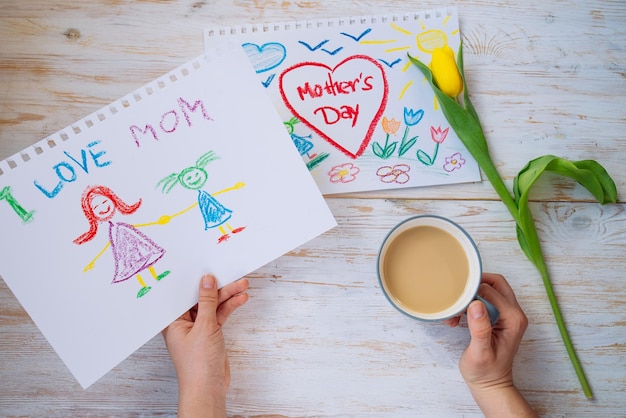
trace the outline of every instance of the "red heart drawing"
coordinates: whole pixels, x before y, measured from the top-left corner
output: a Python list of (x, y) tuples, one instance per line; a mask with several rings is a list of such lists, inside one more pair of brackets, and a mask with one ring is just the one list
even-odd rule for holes
[(303, 62), (293, 65), (281, 73), (279, 80), (279, 87), (282, 100), (290, 111), (302, 122), (324, 139), (351, 158), (356, 159), (365, 151), (386, 106), (388, 95), (388, 84), (383, 67), (373, 58), (363, 55), (354, 55), (343, 60), (333, 68), (318, 62)]

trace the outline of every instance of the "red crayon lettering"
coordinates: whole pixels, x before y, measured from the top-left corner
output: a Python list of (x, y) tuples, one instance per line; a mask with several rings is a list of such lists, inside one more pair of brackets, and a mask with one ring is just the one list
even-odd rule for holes
[(336, 81), (333, 77), (333, 73), (328, 71), (326, 80), (323, 87), (316, 83), (313, 87), (310, 82), (305, 82), (305, 85), (296, 87), (297, 94), (301, 101), (304, 101), (307, 96), (310, 98), (317, 98), (325, 94), (334, 96), (343, 95), (354, 93), (358, 90), (361, 83), (366, 84), (359, 88), (363, 91), (368, 91), (374, 89), (371, 80), (375, 77), (371, 76), (367, 76), (363, 80), (363, 73), (360, 73), (359, 76), (352, 80), (342, 81)]
[(353, 107), (345, 105), (337, 109), (331, 106), (323, 106), (318, 108), (314, 110), (313, 114), (317, 115), (319, 112), (327, 125), (332, 125), (338, 122), (343, 119), (351, 120), (351, 127), (355, 126), (358, 120), (359, 110), (359, 105), (357, 104), (354, 109)]
[(348, 93), (354, 93), (355, 91), (355, 87), (358, 82), (358, 79), (356, 79), (352, 81), (342, 81), (340, 85), (342, 90), (346, 91)]
[(311, 98), (316, 98), (322, 96), (323, 92), (323, 89), (321, 85), (317, 84), (312, 88), (309, 82), (306, 82), (303, 87), (297, 87), (297, 91), (298, 95), (302, 101), (305, 99), (304, 95), (308, 95)]
[(336, 96), (340, 94), (349, 94), (354, 92), (355, 90), (354, 86), (356, 82), (350, 81), (335, 81), (332, 76), (332, 73), (328, 73), (328, 78), (325, 85), (325, 89), (327, 93), (331, 95)]
[(337, 95), (332, 77), (332, 73), (328, 73), (327, 76), (327, 80), (325, 84), (324, 89), (325, 90), (327, 94), (335, 96)]
[(324, 106), (316, 109), (313, 113), (316, 115), (320, 112), (325, 122), (328, 126), (337, 123), (340, 119), (340, 112), (333, 107), (328, 106)]
[(365, 78), (363, 82), (367, 86), (362, 88), (362, 91), (368, 91), (373, 89), (373, 86), (370, 81), (374, 78), (374, 77), (370, 75)]

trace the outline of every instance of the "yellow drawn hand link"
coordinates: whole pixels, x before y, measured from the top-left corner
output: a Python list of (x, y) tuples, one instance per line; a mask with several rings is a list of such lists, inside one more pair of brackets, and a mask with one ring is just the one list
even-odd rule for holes
[(107, 250), (110, 245), (110, 242), (107, 242), (107, 243), (104, 247), (87, 265), (84, 269), (83, 271), (86, 272), (94, 267), (96, 260)]

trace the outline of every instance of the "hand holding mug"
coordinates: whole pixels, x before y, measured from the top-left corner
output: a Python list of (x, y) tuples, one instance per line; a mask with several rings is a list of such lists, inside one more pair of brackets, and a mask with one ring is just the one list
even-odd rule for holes
[[(403, 313), (416, 319), (427, 321), (442, 321), (456, 316), (464, 312), (472, 300), (479, 298), (478, 292), (482, 270), (480, 255), (476, 246), (469, 234), (457, 224), (448, 219), (432, 215), (423, 215), (407, 219), (392, 229), (383, 242), (378, 256), (378, 278), (384, 293), (391, 304)], [(498, 312), (490, 303), (483, 300), (493, 324), (498, 320)]]
[(462, 314), (466, 311), (471, 341), (461, 357), (459, 368), (474, 398), (486, 417), (536, 417), (535, 413), (513, 383), (512, 374), (513, 359), (517, 351), (528, 322), (516, 299), (512, 289), (501, 275), (482, 273), (481, 259), (476, 246), (467, 232), (454, 222), (438, 216), (426, 215), (413, 217), (402, 222), (392, 229), (383, 242), (378, 256), (378, 277), (384, 294), (390, 303), (400, 311), (413, 318), (425, 321), (443, 321), (452, 326), (458, 325)]
[[(513, 383), (513, 360), (517, 352), (528, 323), (527, 317), (518, 303), (513, 290), (502, 275), (496, 274), (484, 273), (478, 293), (485, 299), (490, 301), (500, 311), (500, 319), (493, 327), (487, 316), (486, 309), (481, 301), (475, 301), (470, 304), (467, 311), (467, 319), (471, 337), (470, 343), (461, 356), (459, 368), (475, 400), (486, 416), (527, 416), (532, 417), (537, 416)], [(445, 322), (452, 326), (459, 325), (458, 317)]]

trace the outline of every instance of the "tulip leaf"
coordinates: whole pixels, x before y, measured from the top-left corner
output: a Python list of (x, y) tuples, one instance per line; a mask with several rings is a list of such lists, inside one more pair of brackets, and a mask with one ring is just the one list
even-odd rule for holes
[(395, 151), (397, 144), (397, 142), (392, 142), (394, 143), (389, 144), (384, 150), (383, 156), (382, 157), (383, 159), (387, 159), (391, 157)]
[(573, 179), (584, 187), (602, 204), (615, 203), (617, 199), (617, 190), (614, 182), (607, 172), (600, 164), (593, 160), (571, 161), (551, 155), (545, 155), (529, 162), (514, 179), (513, 189), (516, 202), (518, 207), (519, 221), (517, 228), (518, 241), (523, 251), (533, 263), (537, 265), (537, 258), (542, 257), (538, 239), (534, 223), (528, 204), (529, 194), (533, 185), (544, 172), (549, 171)]
[(522, 202), (527, 202), (530, 189), (543, 172), (548, 171), (570, 178), (576, 181), (584, 187), (602, 204), (611, 203), (615, 203), (617, 199), (617, 191), (615, 183), (604, 168), (598, 162), (591, 160), (583, 160), (574, 162), (551, 155), (545, 155), (529, 162), (519, 173), (515, 179), (513, 186), (515, 198), (519, 205)]
[(424, 165), (431, 166), (434, 164), (434, 159), (428, 155), (424, 150), (419, 149), (416, 154), (417, 157), (419, 161), (423, 163)]
[(402, 156), (411, 149), (416, 142), (417, 142), (418, 136), (413, 137), (407, 140), (402, 143), (399, 149), (399, 156)]
[(465, 76), (464, 75), (464, 67), (462, 50), (463, 44), (461, 41), (459, 48), (457, 59), (460, 74), (462, 74), (463, 86), (463, 99), (465, 108), (478, 123), (480, 123), (478, 115), (473, 105), (470, 100)]
[(383, 158), (384, 152), (381, 145), (377, 142), (374, 142), (372, 145), (372, 150), (375, 155), (381, 158)]

